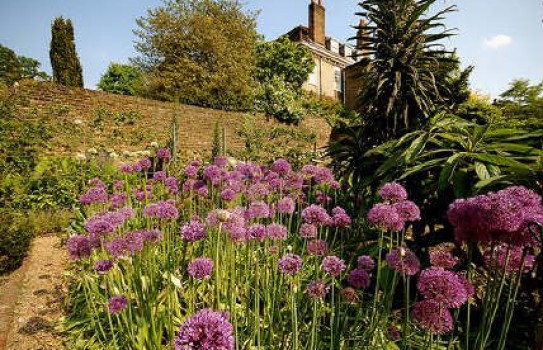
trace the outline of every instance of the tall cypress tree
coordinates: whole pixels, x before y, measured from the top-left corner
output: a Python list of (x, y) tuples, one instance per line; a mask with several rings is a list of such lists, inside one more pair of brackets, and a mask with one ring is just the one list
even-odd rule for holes
[(50, 56), (53, 73), (53, 80), (58, 83), (66, 86), (83, 87), (83, 83), (82, 68), (76, 51), (73, 26), (71, 20), (59, 17), (54, 20), (52, 27), (52, 36), (50, 48)]

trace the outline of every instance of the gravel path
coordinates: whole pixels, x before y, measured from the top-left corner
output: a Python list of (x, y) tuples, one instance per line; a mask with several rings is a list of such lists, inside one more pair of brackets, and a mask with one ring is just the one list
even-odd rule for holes
[(36, 238), (33, 242), (29, 255), (25, 260), (22, 267), (4, 279), (0, 285), (0, 349), (11, 350), (40, 350), (63, 349), (59, 323), (63, 317), (62, 305), (66, 289), (63, 276), (67, 260), (67, 255), (56, 236), (44, 236)]

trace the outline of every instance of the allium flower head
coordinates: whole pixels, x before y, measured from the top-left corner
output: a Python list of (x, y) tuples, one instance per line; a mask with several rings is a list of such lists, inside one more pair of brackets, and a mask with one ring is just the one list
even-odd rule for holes
[(329, 288), (325, 282), (321, 280), (316, 280), (310, 283), (309, 283), (305, 292), (306, 295), (311, 298), (316, 299), (324, 299), (328, 292), (329, 292)]
[(328, 256), (323, 259), (323, 261), (321, 265), (322, 270), (324, 271), (328, 274), (333, 277), (337, 277), (346, 269), (346, 265), (344, 261), (336, 256)]
[(458, 262), (458, 258), (456, 257), (449, 251), (438, 249), (430, 252), (430, 264), (436, 267), (440, 267), (447, 270), (450, 270), (454, 268)]
[(108, 199), (108, 194), (105, 188), (101, 187), (94, 187), (92, 188), (91, 188), (84, 194), (80, 197), (80, 201), (82, 204), (103, 203), (101, 204), (107, 203)]
[(233, 190), (229, 188), (226, 189), (225, 189), (221, 192), (220, 196), (222, 200), (227, 202), (232, 201), (234, 200), (236, 196), (236, 192)]
[(113, 269), (114, 263), (110, 260), (97, 260), (94, 265), (94, 269), (98, 274), (103, 275), (107, 273), (112, 267)]
[(216, 312), (209, 309), (204, 309), (190, 317), (182, 324), (174, 341), (175, 350), (233, 350), (235, 345), (235, 340), (233, 334), (234, 330), (232, 325), (229, 321), (229, 314), (225, 312)]
[(161, 148), (159, 149), (158, 149), (156, 154), (158, 159), (164, 160), (164, 161), (168, 162), (171, 160), (172, 156), (171, 150), (168, 148)]
[(307, 251), (309, 255), (314, 256), (324, 256), (327, 254), (328, 250), (328, 244), (325, 240), (315, 239), (310, 241), (307, 245)]
[(257, 218), (266, 218), (271, 217), (271, 213), (270, 208), (265, 202), (261, 201), (256, 201), (250, 203), (246, 213), (248, 218), (250, 219)]
[(396, 210), (402, 219), (407, 222), (411, 222), (418, 221), (421, 219), (419, 207), (412, 201), (404, 200), (406, 201), (400, 201), (393, 204), (392, 205)]
[(302, 211), (301, 215), (305, 223), (317, 225), (326, 225), (330, 223), (331, 219), (329, 215), (324, 208), (318, 205), (313, 204), (306, 208)]
[(412, 310), (412, 318), (416, 325), (423, 330), (429, 331), (436, 334), (445, 334), (451, 331), (453, 328), (454, 323), (452, 315), (448, 309), (434, 300), (428, 299), (415, 303)]
[(431, 267), (422, 271), (419, 277), (417, 285), (417, 289), (424, 298), (433, 300), (447, 308), (457, 308), (463, 305), (468, 299), (468, 294), (465, 287), (464, 281), (455, 273), (439, 267)]
[(278, 212), (284, 214), (292, 214), (295, 210), (295, 202), (292, 198), (288, 197), (284, 197), (278, 201), (277, 206)]
[(286, 240), (288, 235), (288, 232), (287, 227), (281, 224), (276, 223), (272, 223), (266, 227), (266, 231), (267, 237), (268, 237), (273, 240)]
[(92, 250), (92, 246), (90, 241), (88, 237), (83, 235), (74, 235), (67, 240), (66, 245), (71, 259), (78, 260), (90, 256)]
[(340, 207), (337, 207), (332, 210), (333, 217), (332, 218), (334, 226), (339, 227), (346, 227), (350, 225), (352, 221), (351, 217), (348, 215), (344, 209)]
[(195, 259), (188, 265), (187, 270), (190, 276), (196, 279), (203, 279), (208, 277), (212, 275), (214, 265), (213, 260), (205, 257), (200, 257)]
[(372, 271), (375, 267), (375, 261), (369, 256), (365, 255), (363, 256), (359, 256), (357, 260), (358, 268), (368, 271)]
[[(486, 266), (491, 269), (501, 272), (505, 269), (506, 274), (517, 273), (521, 268), (523, 252), (523, 248), (521, 247), (503, 244), (494, 248), (494, 253), (489, 249), (484, 254), (484, 261)], [(535, 256), (526, 253), (522, 270), (523, 272), (527, 272), (531, 270), (535, 262)]]
[(278, 260), (278, 267), (281, 273), (289, 275), (294, 275), (298, 273), (302, 265), (302, 261), (301, 257), (295, 254), (288, 253), (286, 254)]
[(283, 159), (278, 159), (273, 163), (272, 168), (272, 170), (277, 173), (283, 175), (287, 174), (291, 172), (292, 168), (290, 164), (287, 160)]
[(311, 224), (303, 223), (300, 228), (300, 232), (299, 230), (300, 237), (305, 238), (316, 238), (317, 236), (317, 228), (315, 225)]
[(393, 202), (407, 200), (408, 197), (406, 189), (401, 185), (395, 182), (386, 184), (380, 189), (379, 193), (381, 197), (385, 200)]
[(248, 229), (248, 234), (250, 238), (259, 241), (261, 241), (265, 239), (267, 235), (266, 230), (266, 226), (265, 226), (261, 224), (252, 224)]
[(394, 206), (390, 204), (379, 203), (372, 207), (368, 213), (367, 217), (370, 223), (382, 229), (393, 231), (401, 231), (404, 227), (405, 221)]
[(152, 164), (151, 160), (148, 158), (144, 158), (139, 161), (139, 165), (140, 165), (142, 169), (146, 170), (150, 168), (151, 168)]
[(202, 240), (207, 237), (207, 231), (204, 224), (200, 222), (197, 218), (195, 218), (189, 222), (184, 224), (181, 229), (181, 234), (184, 241), (190, 242), (194, 242)]
[(420, 262), (416, 255), (412, 251), (407, 248), (400, 247), (393, 250), (386, 256), (386, 260), (389, 266), (394, 270), (400, 273), (411, 276), (417, 274), (420, 269)]
[(155, 182), (163, 182), (165, 181), (167, 177), (167, 173), (164, 171), (156, 171), (153, 175), (153, 176), (152, 180)]
[(184, 173), (187, 178), (189, 178), (194, 179), (198, 177), (198, 169), (196, 166), (188, 165), (190, 166), (186, 167)]
[(161, 201), (154, 203), (150, 204), (143, 209), (142, 213), (144, 217), (147, 217), (163, 219), (174, 219), (178, 217), (179, 212), (175, 205), (174, 201)]
[(349, 285), (357, 289), (363, 289), (368, 288), (371, 282), (371, 280), (368, 272), (365, 270), (358, 268), (354, 268), (356, 269), (351, 270), (348, 275), (347, 277), (347, 281)]
[(357, 291), (353, 288), (352, 287), (348, 287), (341, 290), (340, 293), (344, 301), (348, 303), (355, 303), (359, 300), (359, 296)]
[(125, 296), (117, 295), (114, 296), (110, 298), (109, 297), (108, 306), (108, 312), (113, 315), (119, 314), (121, 312), (127, 307), (128, 303), (128, 302)]
[(227, 158), (223, 156), (218, 156), (214, 158), (214, 165), (218, 166), (219, 167), (223, 167), (227, 166), (228, 162)]

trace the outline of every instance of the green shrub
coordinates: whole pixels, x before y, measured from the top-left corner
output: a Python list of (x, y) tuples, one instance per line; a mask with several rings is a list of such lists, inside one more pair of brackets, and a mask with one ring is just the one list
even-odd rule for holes
[(0, 213), (0, 274), (4, 274), (13, 270), (20, 266), (28, 251), (34, 234), (33, 227), (26, 214), (18, 211), (2, 210)]

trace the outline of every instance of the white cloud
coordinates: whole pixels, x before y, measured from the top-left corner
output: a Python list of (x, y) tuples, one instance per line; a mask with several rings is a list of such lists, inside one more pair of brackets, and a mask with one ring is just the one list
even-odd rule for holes
[(510, 45), (512, 43), (512, 39), (511, 37), (507, 35), (499, 34), (489, 39), (485, 39), (483, 45), (486, 48), (494, 50), (498, 49), (502, 47)]

